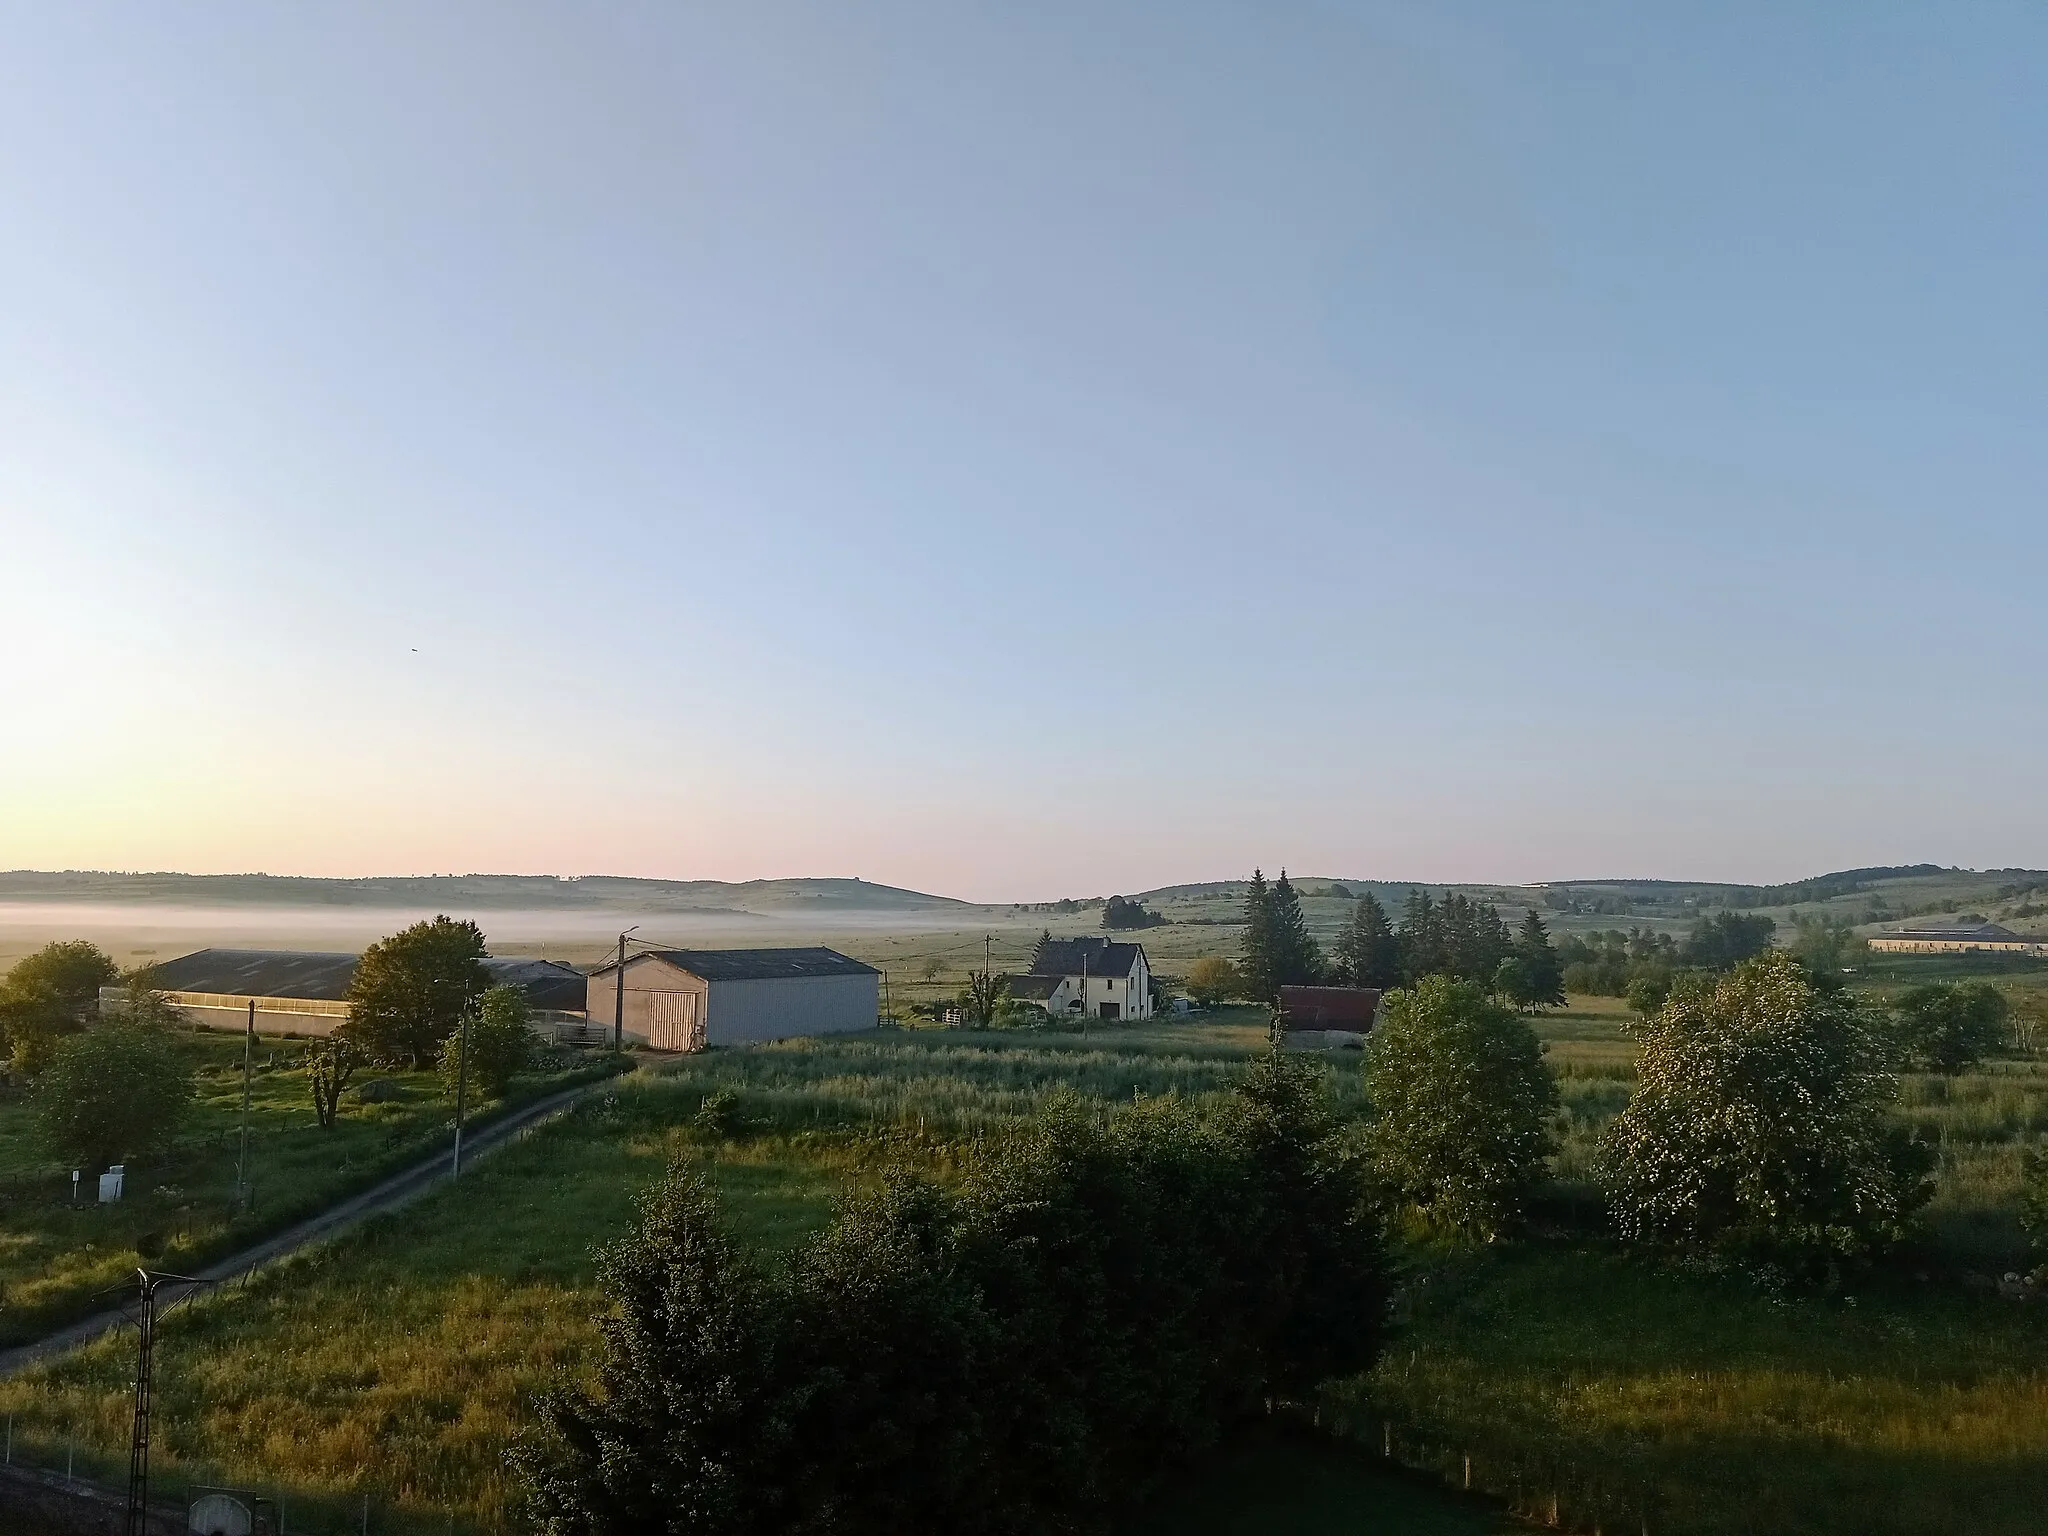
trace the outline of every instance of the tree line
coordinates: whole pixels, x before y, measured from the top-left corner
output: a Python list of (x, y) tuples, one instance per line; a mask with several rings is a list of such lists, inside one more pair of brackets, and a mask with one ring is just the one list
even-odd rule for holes
[(1473, 982), (1523, 1007), (1563, 1004), (1562, 963), (1539, 914), (1531, 908), (1518, 929), (1511, 932), (1493, 905), (1453, 892), (1438, 900), (1422, 889), (1409, 892), (1397, 924), (1370, 891), (1355, 899), (1348, 922), (1327, 957), (1308, 929), (1297, 892), (1284, 869), (1272, 884), (1257, 869), (1244, 897), (1241, 957), (1232, 974), (1219, 974), (1213, 967), (1195, 979), (1210, 989), (1231, 985), (1236, 995), (1263, 1002), (1275, 1002), (1283, 985), (1336, 984), (1392, 990), (1434, 975)]

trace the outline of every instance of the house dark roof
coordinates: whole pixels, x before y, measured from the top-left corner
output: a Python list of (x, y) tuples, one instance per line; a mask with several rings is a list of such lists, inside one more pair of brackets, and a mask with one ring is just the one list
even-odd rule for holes
[[(663, 950), (646, 952), (707, 981), (806, 978), (880, 973), (877, 969), (825, 947), (716, 950)], [(592, 975), (615, 969), (616, 962), (608, 962)]]
[(1280, 1013), (1284, 1028), (1302, 1030), (1334, 1029), (1367, 1032), (1372, 1028), (1381, 994), (1377, 989), (1321, 986), (1283, 986), (1280, 990)]
[(206, 949), (151, 966), (148, 980), (155, 989), (265, 998), (289, 998), (338, 1001), (344, 998), (359, 957), (351, 953), (222, 949)]
[(1023, 974), (1007, 976), (1005, 980), (1010, 996), (1019, 1001), (1048, 1002), (1063, 983), (1065, 977), (1054, 975)]
[[(149, 970), (149, 983), (158, 990), (252, 997), (343, 1001), (360, 956), (348, 953), (219, 949), (206, 949), (158, 964)], [(546, 960), (487, 957), (481, 962), (493, 985), (517, 985), (535, 1007), (580, 1010), (585, 1006), (585, 977), (571, 967)]]
[(1085, 936), (1076, 938), (1051, 940), (1045, 945), (1043, 954), (1033, 963), (1030, 974), (1041, 976), (1080, 976), (1084, 970), (1091, 977), (1128, 976), (1134, 971), (1144, 952), (1141, 945)]

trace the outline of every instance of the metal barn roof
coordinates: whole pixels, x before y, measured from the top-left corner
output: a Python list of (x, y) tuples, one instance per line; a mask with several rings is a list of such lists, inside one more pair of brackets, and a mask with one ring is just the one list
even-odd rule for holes
[(152, 966), (148, 973), (150, 984), (160, 990), (274, 998), (292, 998), (340, 1001), (345, 996), (359, 957), (351, 953), (225, 949), (205, 949)]
[[(659, 949), (628, 957), (628, 964), (648, 954), (708, 981), (782, 979), (881, 974), (877, 969), (825, 947), (713, 950)], [(591, 974), (599, 974), (616, 969), (616, 960), (598, 968)]]
[[(360, 957), (352, 953), (224, 949), (205, 949), (150, 967), (149, 983), (158, 990), (235, 996), (343, 1001)], [(480, 962), (494, 985), (518, 985), (536, 1007), (578, 1010), (585, 1005), (585, 979), (580, 971), (556, 962), (533, 959), (486, 957)]]

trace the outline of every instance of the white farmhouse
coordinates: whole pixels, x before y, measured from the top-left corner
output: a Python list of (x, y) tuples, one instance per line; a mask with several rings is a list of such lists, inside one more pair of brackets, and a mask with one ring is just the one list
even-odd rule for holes
[(1007, 978), (1011, 998), (1040, 1005), (1054, 1018), (1082, 1016), (1108, 1020), (1144, 1019), (1153, 1015), (1149, 965), (1143, 946), (1093, 936), (1043, 941), (1029, 972)]

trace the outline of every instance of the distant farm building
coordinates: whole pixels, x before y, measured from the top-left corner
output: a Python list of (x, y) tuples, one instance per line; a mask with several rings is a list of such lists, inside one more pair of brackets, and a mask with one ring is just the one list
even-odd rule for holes
[[(265, 1034), (327, 1035), (348, 1016), (347, 991), (360, 956), (350, 953), (224, 949), (205, 949), (151, 966), (148, 982), (191, 1022), (221, 1028), (244, 1028), (251, 1000), (256, 1002), (256, 1029)], [(584, 996), (584, 975), (572, 967), (543, 959), (487, 958), (481, 962), (494, 984), (520, 986), (542, 1025), (580, 1018)], [(117, 1007), (125, 995), (120, 988), (102, 989), (102, 1009)]]
[[(826, 947), (721, 950), (657, 950), (627, 957), (623, 972), (624, 1035), (659, 1049), (675, 1051), (873, 1028), (878, 1023), (880, 971)], [(615, 960), (593, 971), (587, 979), (586, 1006), (591, 1026), (612, 1028), (620, 989), (620, 968)]]
[(1091, 936), (1046, 941), (1028, 973), (1006, 977), (1011, 998), (1039, 1005), (1054, 1017), (1084, 1016), (1108, 1020), (1146, 1019), (1153, 1014), (1149, 965), (1143, 946)]
[(1871, 937), (1868, 942), (1873, 950), (1901, 953), (1955, 954), (1976, 952), (2048, 956), (2048, 937), (2019, 935), (1997, 923), (1907, 926), (1882, 932)]

